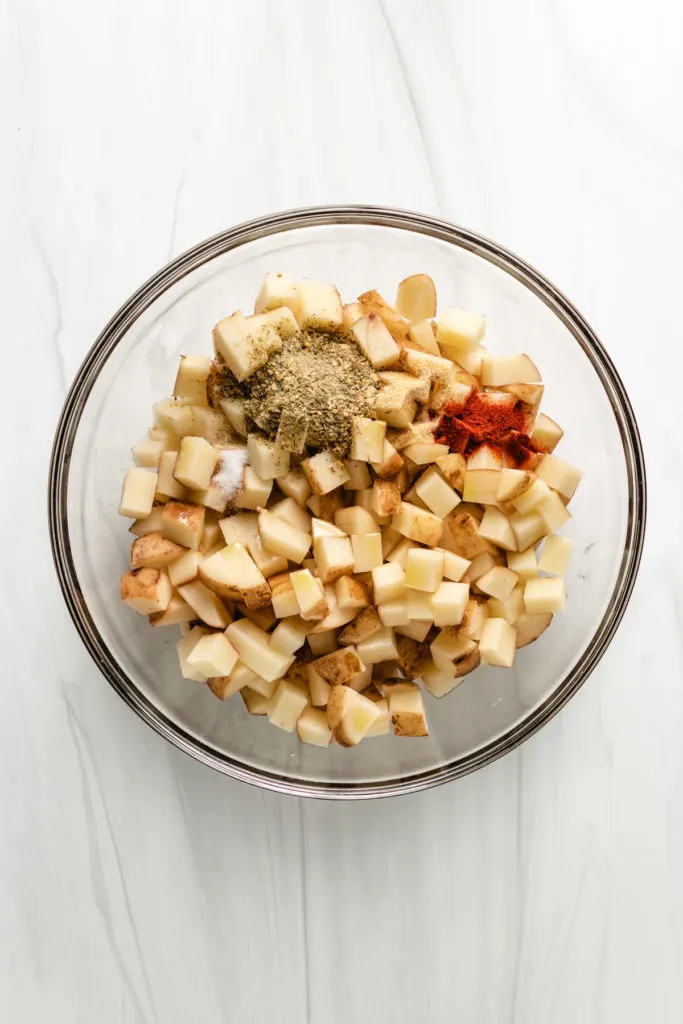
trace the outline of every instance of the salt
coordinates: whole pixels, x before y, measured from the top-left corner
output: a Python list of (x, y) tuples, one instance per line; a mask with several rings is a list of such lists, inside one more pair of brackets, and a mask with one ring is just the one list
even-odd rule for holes
[(218, 491), (221, 497), (227, 503), (236, 496), (242, 484), (243, 474), (247, 459), (247, 447), (239, 447), (230, 449), (224, 449), (220, 451), (218, 462), (211, 483)]

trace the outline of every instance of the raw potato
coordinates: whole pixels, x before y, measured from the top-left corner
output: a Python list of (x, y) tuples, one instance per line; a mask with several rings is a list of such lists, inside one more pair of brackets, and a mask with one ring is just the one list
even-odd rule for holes
[(355, 676), (364, 670), (365, 666), (355, 646), (350, 646), (337, 650), (314, 661), (313, 666), (319, 676), (332, 686), (337, 686), (347, 683)]
[(179, 594), (172, 594), (171, 598), (166, 610), (149, 615), (149, 621), (152, 626), (156, 628), (188, 623), (196, 619), (196, 614), (192, 608), (187, 604)]
[(533, 614), (525, 612), (517, 619), (515, 625), (517, 632), (517, 647), (518, 649), (528, 645), (533, 642), (547, 629), (551, 622), (553, 617), (551, 613)]
[(350, 452), (350, 457), (355, 460), (370, 462), (382, 462), (386, 432), (386, 423), (365, 417), (354, 417), (352, 423), (352, 442)]
[(204, 584), (220, 596), (233, 600), (242, 600), (249, 609), (258, 609), (271, 602), (271, 589), (263, 575), (252, 559), (247, 550), (240, 542), (235, 541), (202, 561), (199, 566), (199, 576)]
[(194, 550), (198, 549), (203, 534), (206, 512), (203, 506), (182, 502), (170, 501), (165, 505), (162, 515), (162, 532), (165, 537), (179, 545)]
[(270, 273), (265, 275), (263, 283), (255, 301), (254, 308), (254, 313), (263, 313), (283, 306), (287, 307), (296, 315), (298, 311), (298, 294), (295, 280), (291, 275), (283, 273)]
[(511, 667), (514, 661), (516, 646), (516, 629), (503, 619), (490, 617), (484, 625), (479, 645), (479, 652), (482, 660), (488, 665), (500, 667)]
[(216, 595), (200, 581), (196, 580), (178, 587), (178, 592), (183, 598), (196, 612), (196, 616), (212, 628), (224, 629), (231, 623), (231, 617), (227, 609)]
[(350, 479), (349, 474), (343, 463), (330, 452), (321, 452), (303, 461), (301, 466), (315, 495), (324, 495), (344, 484)]
[(424, 670), (431, 664), (430, 648), (425, 644), (406, 637), (402, 636), (397, 640), (398, 660), (401, 669), (407, 677), (412, 679), (419, 678)]
[(258, 434), (249, 434), (247, 438), (247, 448), (249, 464), (258, 477), (265, 481), (271, 481), (286, 474), (289, 470), (290, 454), (274, 442)]
[(464, 366), (462, 357), (477, 347), (485, 332), (485, 319), (482, 315), (453, 307), (447, 307), (442, 310), (437, 323), (437, 332), (436, 339), (441, 351), (450, 358)]
[(557, 492), (550, 490), (539, 504), (537, 510), (544, 522), (547, 531), (558, 531), (571, 517), (571, 516)]
[[(328, 600), (324, 590), (321, 580), (313, 576), (309, 569), (302, 569), (289, 574), (291, 583), (297, 600), (298, 612), (303, 620), (315, 620), (320, 621), (326, 617), (330, 609)], [(272, 601), (275, 605), (275, 597)]]
[(159, 569), (149, 568), (139, 568), (125, 573), (121, 579), (120, 589), (121, 599), (140, 615), (149, 615), (164, 611), (170, 603), (172, 592), (171, 584), (167, 574)]
[(345, 609), (361, 609), (367, 607), (370, 603), (368, 588), (365, 583), (351, 576), (344, 576), (335, 583), (335, 593), (339, 607)]
[(382, 624), (375, 607), (369, 607), (363, 611), (348, 625), (343, 629), (338, 638), (340, 644), (345, 645), (356, 645), (367, 639), (382, 628)]
[(164, 537), (161, 533), (155, 532), (142, 536), (135, 540), (132, 546), (130, 564), (132, 569), (143, 567), (150, 568), (166, 568), (184, 554), (186, 549)]
[(485, 573), (478, 579), (476, 584), (479, 590), (488, 595), (503, 601), (509, 597), (518, 581), (518, 575), (508, 568), (501, 566), (494, 566)]
[(293, 732), (301, 715), (308, 704), (308, 695), (294, 683), (287, 679), (282, 679), (279, 684), (272, 699), (268, 713), (270, 723), (288, 732)]
[(443, 551), (444, 559), (444, 567), (443, 574), (446, 580), (460, 582), (463, 578), (470, 564), (468, 560), (457, 554), (450, 551)]
[(434, 593), (442, 582), (444, 561), (443, 555), (440, 551), (421, 548), (414, 548), (408, 552), (404, 578), (405, 587), (430, 593)]
[(462, 620), (469, 597), (469, 586), (463, 583), (453, 582), (441, 582), (432, 597), (433, 619), (435, 626), (443, 627), (459, 625)]
[(434, 610), (432, 600), (433, 595), (425, 592), (409, 589), (406, 593), (408, 620), (413, 620), (434, 622)]
[(372, 490), (371, 507), (373, 514), (379, 519), (399, 511), (402, 504), (401, 494), (396, 484), (389, 480), (377, 479), (374, 483)]
[(162, 455), (164, 451), (163, 441), (160, 439), (144, 438), (133, 447), (132, 452), (135, 463), (137, 467), (146, 468), (157, 470)]
[(190, 489), (204, 490), (208, 488), (218, 459), (218, 452), (215, 447), (202, 437), (186, 436), (182, 438), (174, 470), (174, 476), (182, 484)]
[(271, 493), (273, 481), (263, 479), (255, 472), (251, 466), (246, 465), (244, 469), (242, 485), (235, 501), (236, 507), (246, 509), (254, 510), (264, 507)]
[(373, 665), (380, 662), (397, 660), (398, 654), (393, 628), (383, 627), (357, 645), (357, 653), (364, 665)]
[(141, 519), (136, 520), (129, 528), (129, 532), (135, 536), (140, 537), (155, 532), (160, 532), (162, 527), (162, 519), (163, 509), (159, 506), (154, 507), (149, 515)]
[(355, 746), (366, 736), (380, 715), (380, 709), (377, 704), (358, 693), (358, 699), (350, 703), (348, 709), (343, 713), (341, 721), (336, 730), (336, 737), (338, 741), (348, 746)]
[(525, 581), (530, 578), (537, 577), (539, 569), (536, 559), (534, 547), (530, 547), (525, 550), (520, 552), (508, 552), (507, 557), (507, 561), (508, 567), (518, 574), (520, 581)]
[(405, 573), (401, 565), (395, 562), (387, 562), (377, 567), (372, 570), (373, 595), (376, 604), (382, 604), (405, 596)]
[(332, 730), (328, 727), (326, 712), (314, 708), (306, 708), (302, 713), (297, 721), (296, 726), (297, 735), (302, 742), (325, 748), (329, 746), (332, 738)]
[(295, 311), (299, 325), (303, 328), (340, 329), (344, 323), (342, 303), (338, 290), (332, 285), (305, 279), (298, 282), (297, 291), (298, 306)]
[(419, 477), (414, 486), (417, 494), (431, 512), (443, 520), (460, 502), (460, 498), (446, 481), (437, 468), (431, 467)]
[(478, 530), (479, 535), (507, 551), (516, 551), (517, 545), (513, 531), (507, 518), (496, 506), (487, 506)]
[(401, 352), (382, 319), (378, 315), (371, 313), (357, 321), (352, 328), (352, 333), (355, 338), (360, 349), (374, 368), (379, 369), (389, 366), (397, 362)]
[(562, 428), (553, 420), (541, 412), (537, 417), (530, 437), (531, 441), (536, 449), (549, 453), (553, 451), (563, 436), (564, 432)]
[(580, 469), (552, 455), (546, 455), (536, 469), (536, 475), (550, 487), (568, 499), (572, 498), (583, 475)]
[(238, 652), (240, 660), (255, 673), (268, 682), (281, 678), (291, 666), (294, 660), (293, 656), (283, 654), (270, 647), (269, 635), (245, 618), (232, 623), (227, 627), (226, 635)]
[(355, 534), (351, 536), (353, 559), (353, 572), (358, 573), (369, 572), (382, 565), (383, 560), (382, 545), (382, 535), (378, 532), (366, 534)]
[(199, 670), (196, 666), (191, 666), (188, 662), (188, 658), (201, 638), (207, 635), (207, 630), (196, 625), (187, 635), (181, 637), (176, 646), (182, 676), (186, 679), (198, 682), (205, 682), (206, 678)]
[(306, 556), (311, 546), (312, 539), (310, 535), (270, 512), (265, 510), (260, 510), (258, 518), (259, 530), (263, 543), (270, 551), (283, 556), (300, 565)]
[(299, 606), (289, 572), (284, 572), (273, 576), (268, 581), (271, 588), (271, 601), (275, 615), (280, 619), (299, 615)]
[(287, 497), (291, 497), (295, 500), (303, 507), (312, 493), (310, 485), (304, 474), (299, 469), (291, 469), (288, 473), (276, 479), (279, 488)]
[(267, 715), (271, 705), (272, 698), (266, 697), (248, 686), (244, 686), (239, 692), (249, 713), (253, 715)]
[(496, 498), (498, 502), (507, 502), (512, 501), (522, 495), (531, 487), (534, 482), (535, 478), (534, 474), (528, 471), (508, 468), (504, 468), (500, 475)]
[(157, 473), (136, 467), (128, 470), (125, 476), (119, 511), (122, 516), (138, 519), (143, 519), (151, 514), (157, 486)]
[(530, 358), (525, 354), (504, 356), (486, 356), (482, 359), (481, 370), (481, 383), (485, 386), (499, 387), (505, 385), (527, 382), (541, 381), (541, 377), (537, 368)]
[(498, 618), (503, 618), (513, 626), (518, 619), (524, 612), (524, 590), (523, 586), (516, 586), (512, 591), (507, 599), (490, 598), (488, 603), (491, 616)]
[(212, 357), (199, 355), (182, 355), (173, 391), (175, 397), (185, 399), (193, 404), (207, 406), (207, 380), (211, 369)]
[(167, 399), (153, 405), (153, 410), (156, 425), (162, 430), (177, 437), (181, 437), (192, 432), (192, 407), (186, 400)]
[[(366, 462), (354, 459), (345, 459), (343, 464), (348, 475), (348, 479), (344, 485), (344, 489), (350, 491), (361, 491), (371, 486), (371, 479), (369, 470)], [(385, 447), (389, 443), (385, 441)]]
[(533, 615), (537, 615), (546, 613), (553, 614), (564, 609), (565, 601), (565, 583), (563, 577), (548, 577), (528, 580), (525, 585), (524, 597), (526, 611)]
[(428, 735), (427, 721), (421, 694), (419, 688), (411, 685), (411, 689), (392, 690), (389, 696), (389, 711), (395, 735), (405, 737), (423, 737)]
[(271, 506), (270, 511), (274, 514), (287, 521), (304, 532), (308, 533), (312, 533), (312, 527), (311, 516), (292, 498), (286, 498)]
[(282, 340), (271, 322), (262, 314), (245, 318), (239, 311), (222, 320), (215, 326), (213, 334), (216, 351), (227, 365), (239, 382), (244, 381), (267, 362), (270, 355), (281, 348)]
[(463, 501), (482, 504), (495, 504), (497, 500), (497, 493), (501, 474), (501, 470), (491, 469), (478, 469), (472, 470), (468, 469), (465, 475), (463, 494)]
[(456, 491), (462, 492), (464, 488), (464, 481), (466, 469), (466, 461), (463, 455), (456, 453), (449, 453), (438, 460), (436, 464), (446, 480)]
[(199, 552), (182, 549), (183, 553), (179, 558), (168, 566), (168, 573), (172, 584), (174, 588), (197, 579), (200, 557)]
[(222, 633), (215, 633), (201, 637), (187, 658), (188, 665), (206, 677), (229, 676), (238, 661), (237, 652), (226, 636)]
[(471, 560), (481, 553), (490, 553), (493, 549), (492, 543), (479, 535), (479, 522), (467, 509), (458, 508), (446, 518), (446, 522), (455, 552), (464, 558)]
[(335, 582), (341, 577), (354, 572), (354, 554), (350, 537), (323, 536), (314, 542), (313, 549), (319, 578), (323, 584)]
[(531, 486), (520, 495), (511, 500), (516, 511), (525, 514), (538, 508), (540, 504), (551, 492), (549, 487), (542, 481), (534, 476)]
[(358, 297), (358, 302), (366, 315), (371, 314), (376, 314), (382, 319), (393, 338), (398, 341), (407, 338), (409, 323), (392, 308), (376, 290), (369, 290)]
[(424, 320), (416, 323), (411, 323), (408, 330), (410, 340), (423, 350), (431, 353), (437, 356), (441, 354), (438, 346), (432, 325), (431, 320)]
[(170, 499), (181, 500), (186, 500), (188, 496), (188, 490), (174, 476), (178, 452), (167, 451), (162, 454), (159, 462), (157, 483), (155, 496), (156, 500), (164, 502)]
[(574, 542), (571, 538), (551, 534), (546, 537), (538, 567), (542, 571), (555, 576), (565, 576), (570, 558), (573, 550)]
[(432, 665), (423, 672), (421, 679), (424, 686), (433, 697), (437, 698), (441, 698), (445, 696), (458, 686), (462, 681), (462, 677), (457, 677)]
[(432, 513), (418, 508), (403, 501), (399, 510), (393, 515), (392, 526), (405, 537), (431, 547), (438, 545), (443, 529), (443, 524), (441, 519)]
[(391, 600), (377, 605), (377, 610), (383, 626), (393, 627), (409, 625), (410, 620), (407, 595), (402, 597)]
[[(404, 460), (395, 449), (391, 443), (385, 438), (381, 462), (372, 462), (372, 467), (377, 477), (383, 479), (392, 478), (401, 470), (405, 463)], [(370, 485), (371, 481), (368, 472), (366, 487)]]
[(509, 517), (509, 522), (514, 534), (517, 545), (519, 551), (524, 551), (532, 546), (546, 534), (547, 528), (541, 516), (535, 511), (527, 513), (515, 513)]
[(485, 624), (490, 615), (490, 610), (484, 598), (471, 597), (466, 606), (464, 614), (459, 627), (459, 632), (466, 638), (479, 641)]
[(397, 313), (413, 323), (426, 320), (436, 316), (437, 299), (435, 286), (433, 280), (426, 274), (416, 274), (403, 279), (398, 286), (395, 307)]

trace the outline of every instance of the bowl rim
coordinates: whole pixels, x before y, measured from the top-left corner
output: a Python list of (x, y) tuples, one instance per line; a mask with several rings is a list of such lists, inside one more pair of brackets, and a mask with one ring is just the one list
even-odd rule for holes
[[(635, 583), (645, 537), (647, 494), (644, 453), (632, 406), (614, 364), (589, 324), (562, 292), (530, 264), (493, 241), (470, 230), (435, 217), (397, 208), (361, 205), (340, 205), (292, 209), (244, 222), (201, 241), (161, 268), (124, 302), (97, 337), (81, 365), (67, 395), (55, 433), (48, 482), (48, 512), (50, 540), (58, 579), (70, 616), (89, 653), (109, 683), (138, 716), (172, 744), (204, 764), (234, 778), (279, 793), (296, 796), (335, 799), (367, 799), (413, 793), (460, 778), (512, 751), (547, 723), (582, 686), (607, 649), (625, 612)], [(67, 507), (70, 455), (75, 436), (88, 396), (104, 364), (132, 324), (164, 291), (213, 258), (260, 238), (302, 228), (342, 225), (367, 225), (402, 229), (433, 237), (472, 252), (505, 271), (535, 294), (563, 323), (587, 355), (609, 399), (619, 430), (625, 454), (629, 498), (626, 540), (615, 587), (606, 610), (585, 652), (553, 692), (522, 720), (474, 752), (440, 766), (404, 776), (366, 782), (324, 782), (297, 778), (251, 766), (216, 751), (166, 717), (135, 685), (121, 669), (96, 628), (80, 588), (70, 546)]]

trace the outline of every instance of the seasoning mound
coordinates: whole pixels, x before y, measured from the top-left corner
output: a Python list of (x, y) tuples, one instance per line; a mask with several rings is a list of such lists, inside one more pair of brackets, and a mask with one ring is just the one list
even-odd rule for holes
[(456, 452), (469, 457), (483, 444), (495, 445), (503, 449), (513, 460), (516, 465), (523, 465), (537, 450), (527, 433), (529, 415), (522, 402), (512, 399), (494, 402), (492, 396), (485, 392), (474, 392), (463, 408), (453, 403), (446, 404), (435, 432), (436, 443), (447, 444), (450, 452)]
[(288, 450), (300, 453), (305, 446), (329, 450), (340, 456), (347, 455), (351, 444), (353, 417), (371, 415), (379, 383), (374, 370), (353, 339), (344, 334), (309, 330), (285, 340), (280, 350), (272, 354), (265, 366), (239, 384), (228, 371), (217, 385), (225, 397), (239, 396), (245, 400), (245, 415), (264, 432)]

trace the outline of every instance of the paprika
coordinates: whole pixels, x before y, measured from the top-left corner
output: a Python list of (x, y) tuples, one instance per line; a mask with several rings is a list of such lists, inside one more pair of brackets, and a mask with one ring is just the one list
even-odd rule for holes
[(528, 428), (528, 412), (523, 403), (513, 398), (503, 400), (494, 398), (488, 392), (473, 392), (463, 408), (455, 403), (447, 403), (444, 407), (435, 435), (436, 443), (447, 444), (450, 451), (469, 456), (482, 444), (495, 445), (503, 449), (515, 465), (524, 465), (535, 452), (535, 448), (526, 432)]

